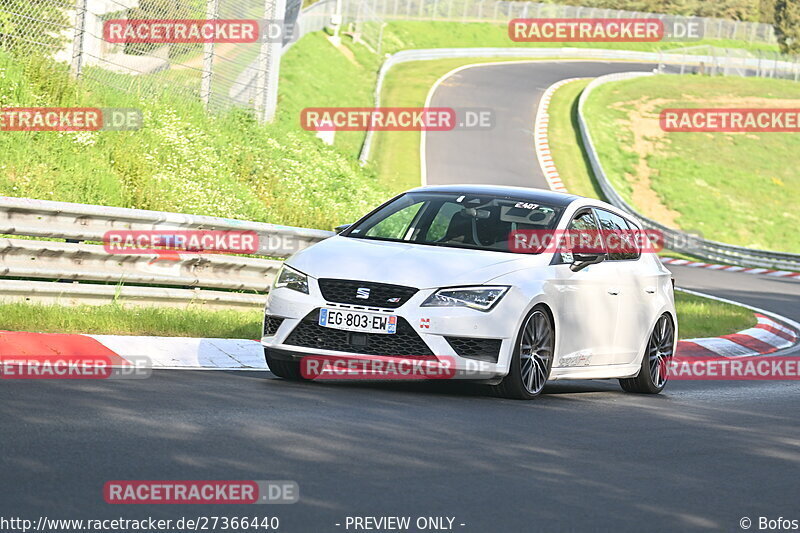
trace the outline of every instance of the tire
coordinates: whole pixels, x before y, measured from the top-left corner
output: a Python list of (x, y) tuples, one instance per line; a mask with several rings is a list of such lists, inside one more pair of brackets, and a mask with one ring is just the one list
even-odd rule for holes
[(673, 356), (674, 344), (674, 325), (669, 314), (665, 313), (659, 317), (649, 338), (638, 375), (633, 378), (620, 379), (619, 383), (624, 391), (632, 393), (647, 394), (659, 394), (664, 388), (668, 380), (668, 369), (669, 363)]
[(543, 306), (536, 306), (525, 318), (518, 334), (508, 373), (498, 385), (493, 386), (493, 391), (498, 395), (506, 398), (528, 400), (535, 398), (540, 395), (550, 374), (553, 362), (555, 337), (555, 331), (553, 322)]
[(296, 381), (306, 381), (301, 374), (299, 361), (290, 361), (278, 359), (271, 357), (269, 350), (265, 348), (264, 352), (267, 365), (270, 371), (276, 376), (287, 380)]

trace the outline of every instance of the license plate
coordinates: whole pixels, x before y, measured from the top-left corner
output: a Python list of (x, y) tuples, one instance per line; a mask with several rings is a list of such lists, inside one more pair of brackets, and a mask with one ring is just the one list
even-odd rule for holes
[(361, 332), (388, 334), (392, 334), (396, 333), (397, 321), (397, 316), (348, 310), (321, 308), (319, 318), (319, 325), (326, 327), (343, 330)]

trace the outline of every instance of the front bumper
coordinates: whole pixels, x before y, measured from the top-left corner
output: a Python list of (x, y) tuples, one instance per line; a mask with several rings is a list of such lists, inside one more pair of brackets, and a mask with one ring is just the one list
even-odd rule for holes
[[(455, 378), (483, 380), (503, 376), (507, 373), (513, 346), (525, 305), (523, 300), (513, 287), (491, 311), (485, 312), (463, 307), (437, 308), (419, 306), (437, 289), (422, 289), (397, 309), (387, 309), (328, 302), (322, 295), (316, 281), (309, 278), (309, 295), (285, 288), (275, 289), (269, 295), (266, 314), (283, 319), (273, 334), (263, 336), (261, 342), (271, 355), (283, 359), (300, 359), (305, 356), (320, 355), (348, 357), (356, 354), (373, 356), (432, 355), (438, 358), (447, 357), (455, 367), (456, 373)], [(413, 336), (418, 337), (429, 351), (425, 353), (381, 353), (392, 349), (373, 350), (371, 346), (341, 346), (341, 350), (324, 349), (297, 345), (297, 335), (291, 336), (305, 318), (301, 331), (307, 331), (320, 307), (349, 309), (398, 316), (413, 330)], [(498, 346), (496, 362), (487, 358), (465, 357), (465, 345), (488, 345), (487, 339), (496, 340), (491, 345)], [(473, 340), (477, 342), (455, 343), (459, 351), (448, 341), (447, 337)], [(392, 343), (375, 343), (385, 347)]]

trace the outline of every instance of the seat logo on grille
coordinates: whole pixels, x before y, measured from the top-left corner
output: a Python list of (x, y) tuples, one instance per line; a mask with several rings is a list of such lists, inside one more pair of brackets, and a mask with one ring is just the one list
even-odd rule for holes
[(370, 289), (365, 287), (361, 287), (357, 289), (356, 294), (356, 298), (363, 299), (369, 299), (370, 295)]

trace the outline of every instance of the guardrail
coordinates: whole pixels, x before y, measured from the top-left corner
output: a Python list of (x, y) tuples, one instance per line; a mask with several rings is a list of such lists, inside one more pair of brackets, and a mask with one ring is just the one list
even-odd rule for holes
[(593, 172), (607, 201), (616, 207), (625, 211), (637, 220), (646, 229), (660, 230), (664, 235), (667, 248), (697, 256), (709, 261), (750, 265), (768, 268), (795, 270), (800, 270), (800, 254), (795, 254), (746, 248), (704, 239), (665, 226), (636, 212), (613, 187), (601, 163), (586, 122), (584, 111), (585, 103), (594, 89), (605, 83), (644, 76), (652, 76), (656, 73), (629, 72), (601, 76), (589, 83), (579, 98), (578, 109), (578, 123), (582, 140)]
[[(443, 59), (472, 58), (508, 58), (531, 59), (552, 58), (575, 59), (597, 59), (623, 61), (637, 61), (658, 64), (672, 64), (707, 68), (712, 72), (734, 72), (758, 74), (765, 70), (761, 59), (757, 57), (724, 56), (704, 54), (671, 53), (667, 51), (649, 52), (592, 48), (572, 48), (568, 47), (539, 49), (518, 47), (516, 48), (448, 48), (405, 50), (393, 54), (384, 61), (379, 71), (374, 94), (375, 108), (381, 107), (381, 93), (386, 76), (393, 66), (406, 62)], [(776, 76), (782, 75), (796, 80), (800, 79), (800, 65), (792, 62), (776, 61), (770, 63), (770, 71)], [(360, 163), (364, 164), (369, 160), (373, 138), (373, 130), (367, 130), (359, 156)]]
[[(28, 237), (33, 239), (0, 238), (0, 295), (3, 299), (57, 303), (107, 303), (116, 299), (141, 304), (184, 306), (192, 303), (209, 307), (245, 307), (264, 306), (265, 296), (281, 263), (277, 260), (330, 236), (333, 232), (215, 217), (7, 197), (0, 197), (0, 234)], [(258, 254), (269, 258), (216, 254), (182, 254), (173, 260), (153, 254), (109, 253), (101, 244), (110, 230), (219, 230), (252, 231), (258, 235)], [(64, 239), (69, 242), (35, 239)]]

